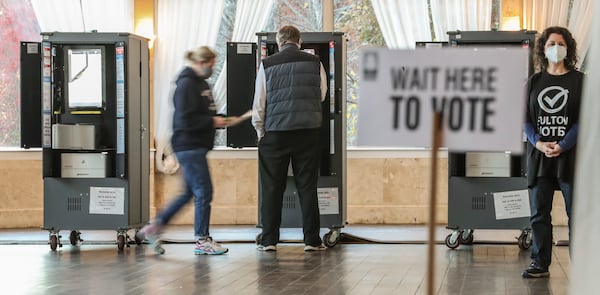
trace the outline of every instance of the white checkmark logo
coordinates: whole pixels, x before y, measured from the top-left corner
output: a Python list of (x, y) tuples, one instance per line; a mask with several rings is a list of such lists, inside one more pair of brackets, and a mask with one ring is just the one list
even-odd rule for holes
[(551, 98), (547, 96), (544, 96), (544, 100), (550, 107), (554, 107), (554, 106), (559, 99), (563, 96), (565, 96), (566, 97), (569, 91), (567, 89), (563, 89), (563, 90), (554, 95), (555, 96)]
[[(569, 90), (559, 86), (551, 86), (544, 89), (537, 96), (539, 107), (546, 112), (550, 114), (556, 113), (563, 109), (567, 102), (568, 98)], [(554, 94), (548, 94), (552, 92)]]

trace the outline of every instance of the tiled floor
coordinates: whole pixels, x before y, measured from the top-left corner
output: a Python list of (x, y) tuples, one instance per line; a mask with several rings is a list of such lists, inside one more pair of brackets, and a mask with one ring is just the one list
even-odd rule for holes
[[(83, 245), (70, 246), (67, 232), (62, 232), (64, 246), (52, 252), (47, 244), (48, 233), (36, 229), (0, 230), (0, 257), (2, 294), (259, 294), (426, 294), (427, 263), (426, 228), (419, 226), (348, 226), (341, 231), (362, 238), (352, 240), (372, 243), (340, 243), (324, 252), (303, 252), (303, 244), (299, 243), (300, 229), (283, 229), (281, 243), (277, 252), (257, 252), (253, 241), (259, 230), (251, 226), (212, 227), (212, 235), (230, 249), (229, 253), (221, 256), (194, 256), (190, 237), (191, 227), (170, 227), (164, 236), (173, 243), (164, 244), (165, 255), (155, 255), (148, 245), (132, 245), (119, 252), (115, 243), (116, 232), (107, 231), (82, 231)], [(550, 270), (551, 278), (522, 280), (519, 273), (529, 264), (529, 251), (520, 251), (514, 238), (519, 232), (498, 230), (475, 231), (475, 245), (449, 250), (442, 241), (450, 231), (438, 227), (436, 235), (435, 258), (435, 294), (568, 294), (569, 259), (568, 248), (563, 246), (554, 247), (553, 263)], [(555, 228), (555, 236), (559, 239), (567, 234), (565, 228)]]

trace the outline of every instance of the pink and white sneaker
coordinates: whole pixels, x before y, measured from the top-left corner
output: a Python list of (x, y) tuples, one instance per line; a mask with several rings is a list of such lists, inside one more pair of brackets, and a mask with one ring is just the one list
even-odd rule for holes
[(214, 241), (211, 237), (208, 237), (204, 239), (199, 239), (196, 243), (194, 249), (194, 254), (197, 255), (219, 255), (224, 254), (228, 252), (228, 248), (226, 248), (222, 246), (218, 243)]

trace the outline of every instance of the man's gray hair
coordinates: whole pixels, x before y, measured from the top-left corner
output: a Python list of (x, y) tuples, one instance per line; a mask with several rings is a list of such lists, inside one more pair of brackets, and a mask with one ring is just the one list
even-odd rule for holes
[(291, 43), (300, 44), (300, 31), (295, 27), (290, 25), (280, 28), (276, 35), (276, 40), (278, 45), (281, 46), (286, 44), (287, 43)]

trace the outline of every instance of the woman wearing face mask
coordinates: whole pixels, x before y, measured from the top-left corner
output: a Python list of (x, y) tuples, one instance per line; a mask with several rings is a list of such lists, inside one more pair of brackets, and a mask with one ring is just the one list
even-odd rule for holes
[(552, 231), (551, 214), (554, 191), (560, 189), (563, 196), (570, 229), (571, 210), (573, 202), (573, 190), (576, 143), (578, 134), (580, 105), (584, 75), (575, 68), (577, 61), (577, 54), (576, 42), (566, 28), (553, 26), (545, 29), (536, 42), (535, 51), (535, 63), (541, 71), (533, 75), (528, 82), (528, 101), (526, 113), (525, 130), (528, 141), (528, 185), (530, 190), (532, 240), (531, 263), (522, 273), (523, 278), (536, 278), (549, 276), (548, 269), (551, 263), (552, 249)]
[(180, 209), (194, 197), (195, 212), (194, 223), (194, 231), (197, 241), (194, 248), (194, 253), (198, 255), (203, 254), (211, 255), (227, 253), (228, 249), (213, 241), (209, 234), (209, 226), (213, 189), (206, 155), (213, 147), (215, 136), (215, 128), (227, 127), (227, 119), (217, 115), (210, 87), (206, 80), (212, 75), (212, 70), (216, 60), (216, 53), (208, 47), (203, 46), (185, 53), (185, 66), (176, 80), (176, 88), (173, 95), (174, 110), (173, 119), (173, 134), (171, 140), (172, 147), (181, 166), (185, 184), (184, 192), (173, 200), (166, 208), (157, 214), (155, 220), (140, 230), (135, 236), (139, 239), (148, 238), (154, 245), (155, 250), (161, 254), (165, 253), (160, 245), (159, 234), (161, 230)]

